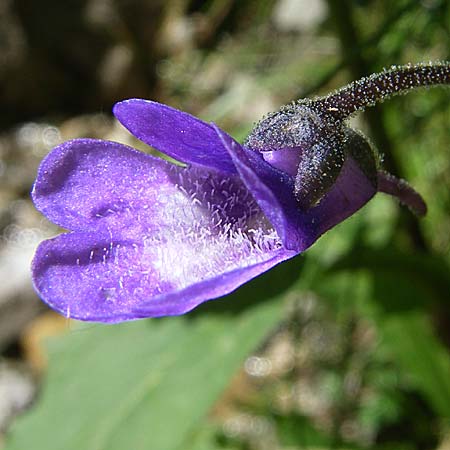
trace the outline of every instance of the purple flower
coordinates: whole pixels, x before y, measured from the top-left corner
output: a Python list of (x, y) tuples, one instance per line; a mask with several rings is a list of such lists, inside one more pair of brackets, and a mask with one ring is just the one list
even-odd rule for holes
[[(132, 99), (116, 104), (114, 114), (120, 122), (142, 141), (184, 164), (177, 165), (114, 142), (89, 139), (77, 139), (59, 145), (42, 161), (32, 193), (34, 204), (52, 222), (71, 231), (41, 243), (32, 264), (34, 286), (41, 297), (49, 306), (66, 316), (82, 320), (112, 322), (185, 313), (205, 301), (222, 296), (281, 262), (307, 249), (325, 232), (357, 211), (379, 190), (395, 195), (420, 212), (425, 212), (422, 200), (407, 184), (379, 171), (373, 149), (362, 135), (348, 128), (327, 104), (325, 109), (335, 122), (336, 132), (323, 129), (324, 118), (314, 109), (323, 99), (302, 106), (300, 115), (308, 117), (296, 127), (310, 136), (286, 142), (275, 114), (260, 122), (243, 146), (217, 127), (170, 107), (151, 101)], [(322, 133), (324, 146), (336, 139), (336, 146), (341, 145), (339, 163), (318, 145), (319, 158), (316, 162), (307, 140), (317, 142)], [(323, 174), (325, 165), (335, 171), (330, 178)], [(282, 111), (284, 122), (295, 113)]]

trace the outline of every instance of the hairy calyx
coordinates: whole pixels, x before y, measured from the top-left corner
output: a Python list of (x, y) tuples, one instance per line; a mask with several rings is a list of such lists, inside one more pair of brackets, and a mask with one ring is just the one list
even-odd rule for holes
[(266, 161), (281, 170), (295, 176), (294, 194), (301, 209), (307, 210), (317, 205), (329, 191), (336, 181), (347, 158), (354, 159), (367, 177), (380, 191), (387, 193), (413, 191), (415, 195), (404, 195), (403, 200), (416, 214), (423, 215), (427, 209), (422, 206), (423, 200), (404, 180), (400, 180), (389, 174), (388, 180), (380, 171), (377, 153), (370, 141), (361, 133), (351, 129), (347, 123), (348, 118), (355, 113), (385, 100), (395, 95), (404, 94), (418, 88), (450, 84), (450, 63), (445, 61), (436, 63), (396, 66), (353, 82), (326, 96), (298, 101), (283, 107), (278, 111), (271, 114), (258, 123), (247, 138), (245, 145), (252, 150), (261, 152)]

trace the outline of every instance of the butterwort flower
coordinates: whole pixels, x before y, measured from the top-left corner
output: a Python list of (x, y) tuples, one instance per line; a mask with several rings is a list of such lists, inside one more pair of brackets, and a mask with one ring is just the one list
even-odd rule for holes
[(277, 264), (306, 250), (325, 232), (356, 212), (379, 191), (394, 195), (420, 215), (427, 211), (424, 201), (406, 182), (382, 171), (375, 149), (362, 134), (348, 127), (346, 120), (355, 112), (397, 93), (405, 92), (415, 87), (449, 83), (449, 63), (397, 67), (355, 82), (327, 96), (293, 103), (270, 115), (257, 124), (242, 146), (217, 126), (165, 105), (141, 99), (126, 100), (115, 105), (114, 115), (134, 136), (183, 164), (175, 164), (115, 142), (91, 139), (76, 139), (57, 146), (41, 163), (32, 192), (34, 204), (49, 220), (70, 231), (40, 243), (32, 264), (33, 285), (45, 303), (65, 316), (83, 320), (113, 322), (185, 313), (205, 301), (223, 296)]

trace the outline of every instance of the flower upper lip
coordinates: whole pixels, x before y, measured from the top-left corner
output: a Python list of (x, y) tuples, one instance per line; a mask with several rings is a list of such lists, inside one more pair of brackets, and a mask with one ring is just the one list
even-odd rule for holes
[(152, 101), (140, 99), (129, 99), (117, 103), (113, 109), (114, 115), (132, 134), (145, 143), (159, 150), (163, 153), (183, 163), (199, 165), (230, 174), (236, 173), (236, 169), (229, 154), (224, 147), (221, 140), (213, 126), (193, 116), (166, 105)]

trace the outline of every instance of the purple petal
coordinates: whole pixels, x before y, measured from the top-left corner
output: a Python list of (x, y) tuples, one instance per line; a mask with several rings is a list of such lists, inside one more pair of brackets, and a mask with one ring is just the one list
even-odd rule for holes
[(189, 249), (189, 241), (175, 236), (174, 241), (157, 243), (158, 237), (133, 241), (122, 236), (115, 237), (105, 232), (91, 233), (76, 232), (62, 235), (44, 242), (39, 246), (32, 264), (33, 279), (35, 287), (42, 299), (51, 307), (65, 316), (81, 320), (100, 321), (110, 323), (147, 317), (183, 314), (202, 302), (225, 295), (256, 276), (296, 254), (280, 248), (268, 251), (250, 250), (237, 242), (219, 243), (206, 242), (202, 253), (195, 253), (201, 243), (196, 241), (196, 249)]
[(305, 212), (299, 209), (297, 201), (294, 195), (294, 177), (272, 166), (264, 160), (260, 153), (246, 149), (216, 127), (217, 133), (221, 136), (224, 146), (228, 149), (242, 179), (276, 230), (286, 248), (301, 252), (310, 246), (325, 232), (353, 214), (371, 199), (376, 192), (372, 184), (352, 158), (347, 159), (336, 182), (332, 188), (317, 206)]
[(189, 114), (156, 102), (139, 99), (130, 99), (117, 103), (114, 107), (114, 113), (117, 119), (136, 137), (149, 145), (181, 162), (209, 167), (227, 173), (235, 173), (235, 168), (229, 155), (212, 126)]
[(345, 162), (341, 170), (340, 174), (332, 188), (316, 207), (308, 211), (308, 215), (317, 225), (318, 237), (327, 231), (352, 215), (365, 205), (377, 192), (371, 180), (369, 180), (353, 158), (348, 157)]
[(136, 220), (135, 213), (142, 214), (142, 209), (146, 210), (147, 216), (160, 207), (159, 200), (165, 188), (175, 190), (169, 174), (173, 165), (163, 160), (153, 157), (121, 144), (107, 141), (88, 139), (78, 139), (66, 142), (57, 147), (44, 159), (39, 168), (37, 178), (32, 191), (32, 198), (37, 208), (49, 219), (60, 226), (75, 231), (85, 231), (99, 226), (115, 227), (119, 222), (131, 226)]
[(300, 148), (297, 147), (293, 148), (284, 148), (278, 149), (274, 151), (266, 151), (262, 152), (264, 160), (272, 166), (277, 168), (284, 172), (288, 173), (290, 175), (295, 177), (297, 173), (298, 167), (301, 161), (302, 152)]

